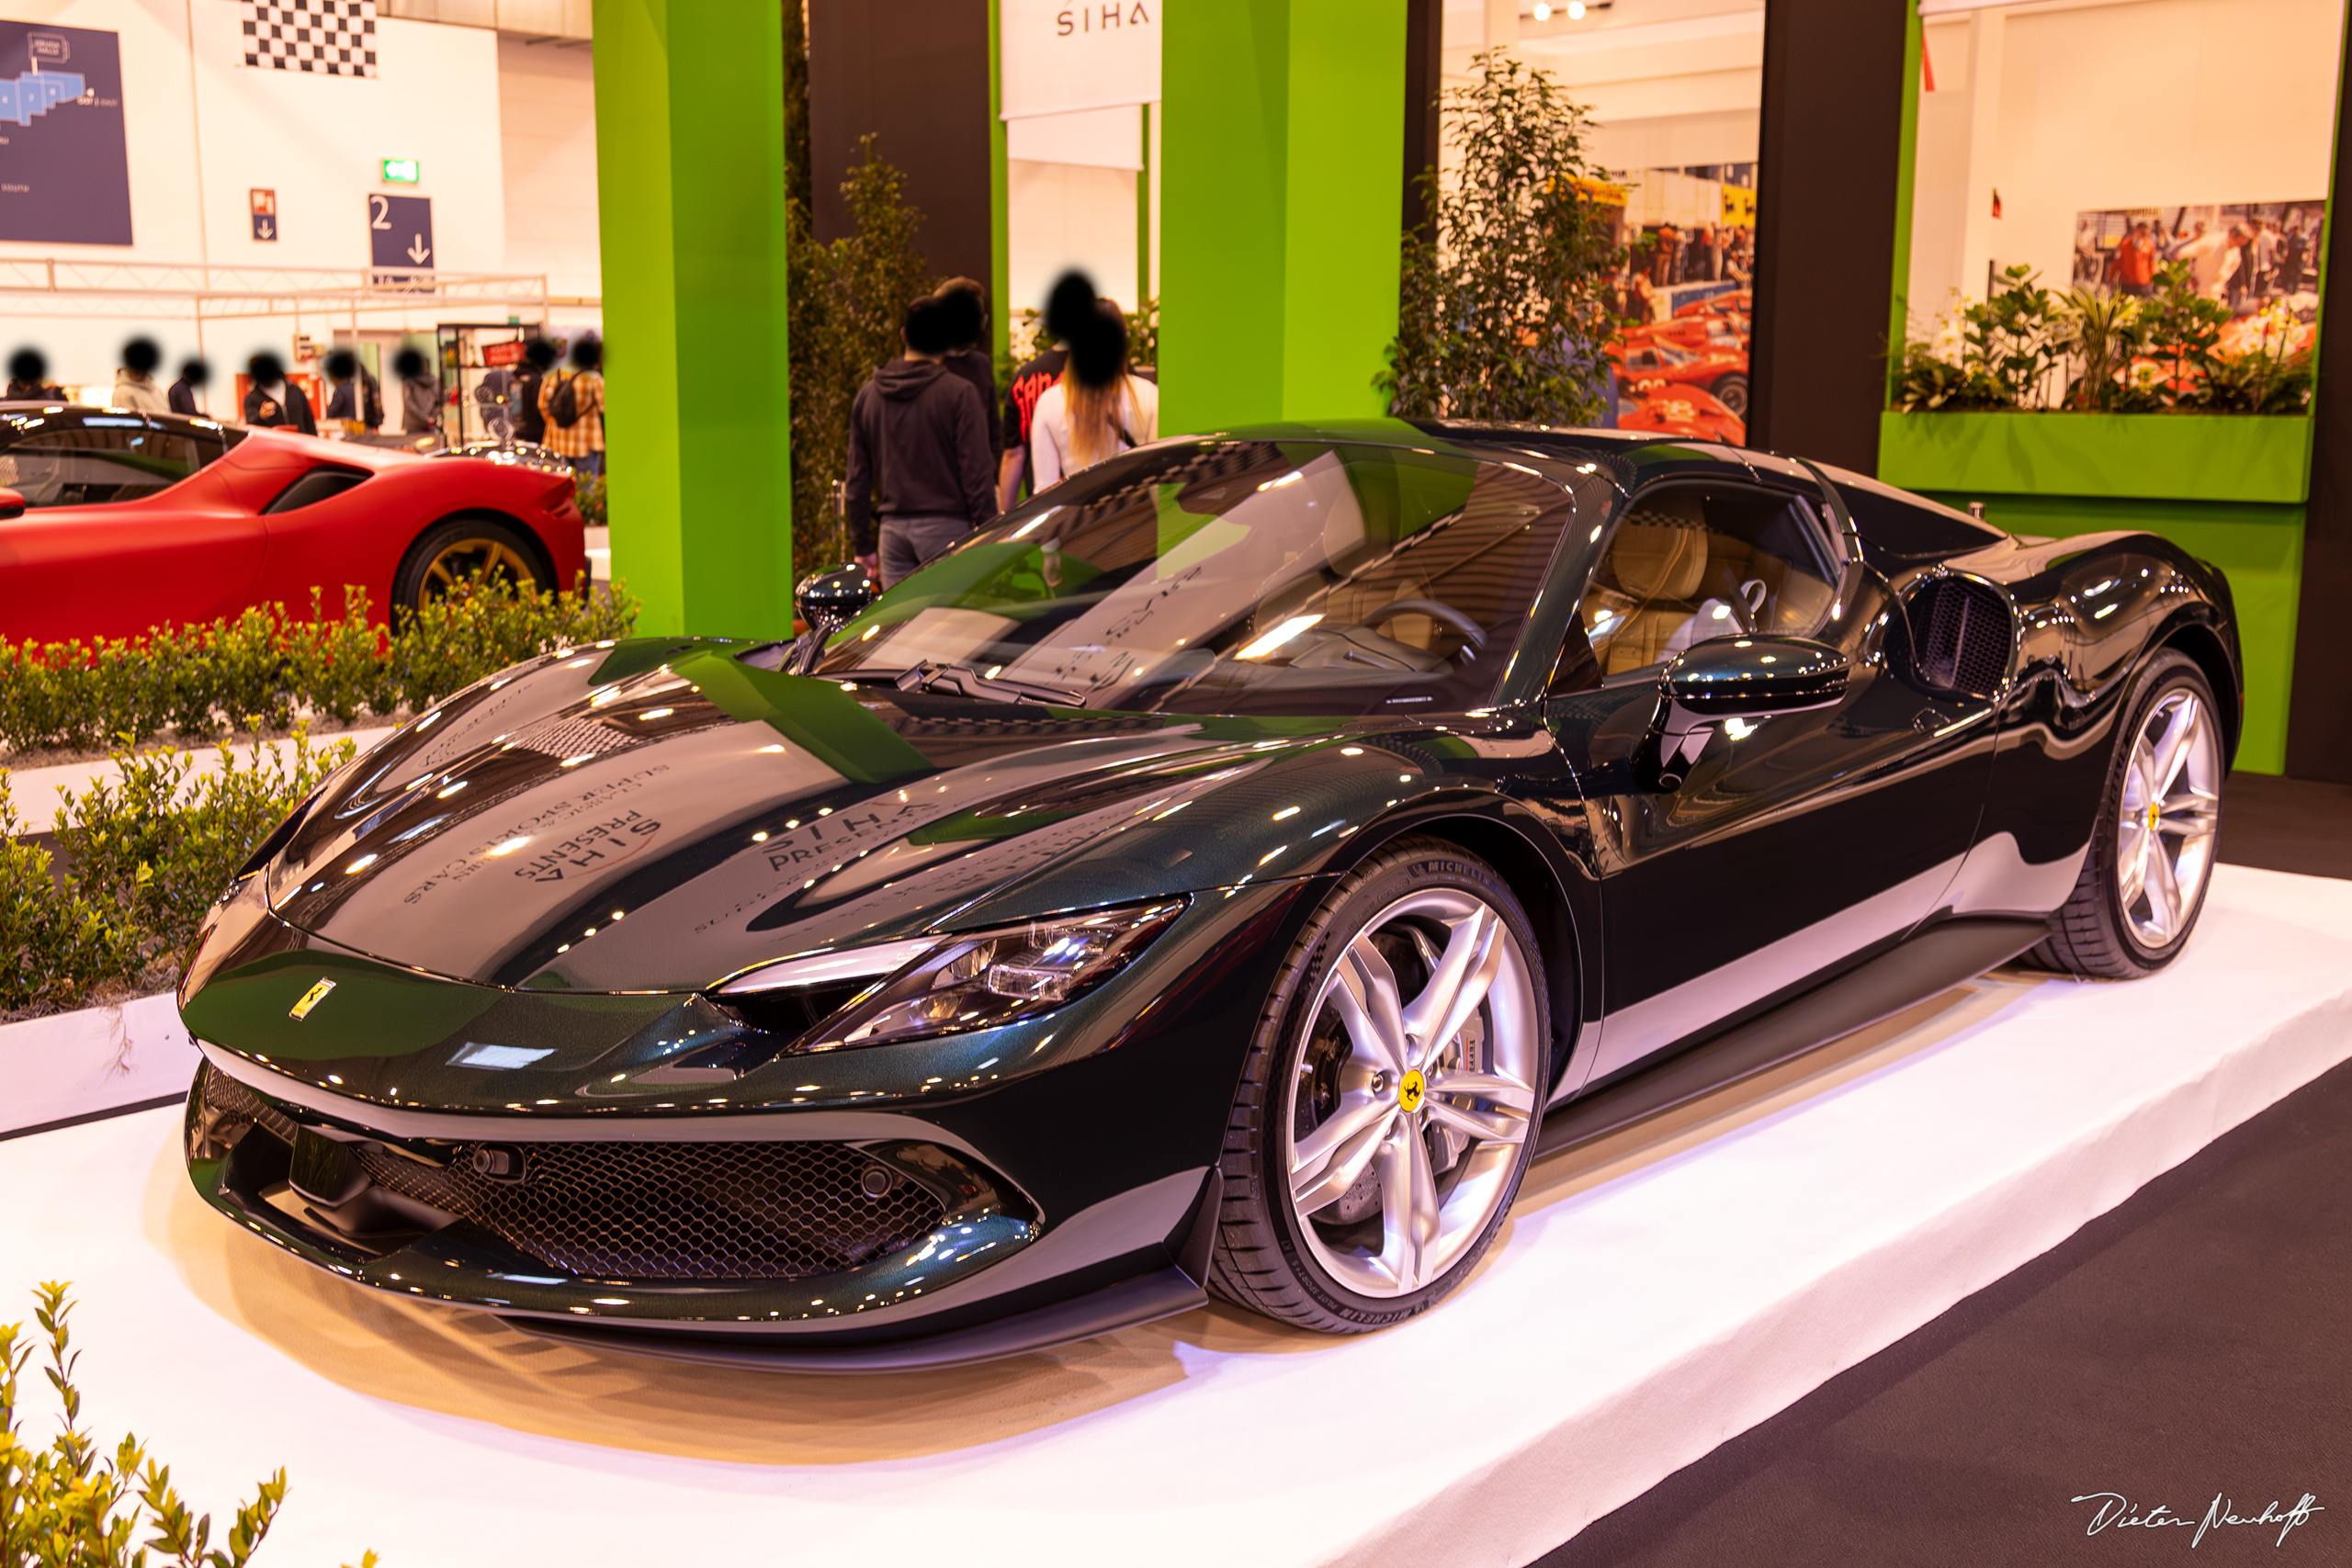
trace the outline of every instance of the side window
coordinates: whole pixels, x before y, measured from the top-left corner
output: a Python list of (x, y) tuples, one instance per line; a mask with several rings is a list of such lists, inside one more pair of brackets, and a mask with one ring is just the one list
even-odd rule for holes
[(1810, 634), (1822, 623), (1835, 600), (1837, 576), (1822, 544), (1821, 526), (1812, 507), (1801, 499), (1738, 486), (1676, 484), (1644, 492), (1634, 499), (1607, 547), (1581, 607), (1582, 623), (1604, 674), (1614, 674), (1658, 663), (1699, 641), (1738, 633)]
[(0, 485), (19, 491), (30, 507), (70, 506), (134, 499), (161, 491), (193, 470), (198, 461), (196, 444), (187, 436), (141, 426), (96, 426), (35, 432), (16, 442), (0, 458)]

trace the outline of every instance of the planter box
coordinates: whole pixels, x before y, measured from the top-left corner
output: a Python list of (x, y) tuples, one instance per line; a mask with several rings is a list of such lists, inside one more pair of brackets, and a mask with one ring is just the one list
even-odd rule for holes
[(31, 1129), (164, 1100), (186, 1093), (201, 1056), (179, 1018), (174, 996), (167, 993), (110, 1006), (50, 1016), (0, 1026), (0, 1138)]
[(2002, 495), (2040, 495), (2301, 504), (2307, 499), (2313, 424), (2308, 416), (2126, 415), (2050, 412), (1890, 412), (1882, 413), (1878, 475), (1886, 482), (1911, 490)]

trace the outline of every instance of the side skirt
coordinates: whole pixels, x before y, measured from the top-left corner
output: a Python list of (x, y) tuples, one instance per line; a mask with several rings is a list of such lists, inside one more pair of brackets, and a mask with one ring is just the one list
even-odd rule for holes
[(2048, 936), (2048, 924), (2041, 919), (1960, 919), (1929, 927), (1875, 958), (1763, 1015), (1593, 1094), (1561, 1105), (1547, 1114), (1538, 1140), (1538, 1156), (1595, 1138), (1737, 1082), (1903, 1010), (2028, 951)]

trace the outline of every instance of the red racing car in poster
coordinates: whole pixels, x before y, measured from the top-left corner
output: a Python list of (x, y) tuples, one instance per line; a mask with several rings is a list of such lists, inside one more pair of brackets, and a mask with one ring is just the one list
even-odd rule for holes
[(1744, 422), (1747, 406), (1749, 361), (1744, 335), (1734, 344), (1688, 348), (1647, 335), (1645, 329), (1635, 328), (1608, 351), (1619, 396), (1639, 400), (1662, 390), (1700, 391)]
[(1617, 429), (1651, 432), (1741, 445), (1746, 441), (1745, 421), (1711, 395), (1692, 389), (1679, 388), (1652, 392), (1636, 409), (1618, 414)]
[(205, 621), (275, 602), (305, 614), (313, 587), (323, 590), (325, 614), (341, 614), (345, 585), (365, 589), (374, 618), (429, 603), (463, 580), (499, 577), (548, 590), (580, 585), (589, 567), (571, 476), (473, 457), (424, 457), (401, 451), (177, 416), (52, 404), (0, 404), (0, 637), (50, 640), (137, 637), (153, 627)]

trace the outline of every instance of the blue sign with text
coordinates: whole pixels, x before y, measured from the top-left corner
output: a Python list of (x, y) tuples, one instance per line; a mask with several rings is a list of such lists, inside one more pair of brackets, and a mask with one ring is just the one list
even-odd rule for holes
[(115, 32), (0, 20), (0, 240), (129, 245), (132, 231), (119, 41)]

